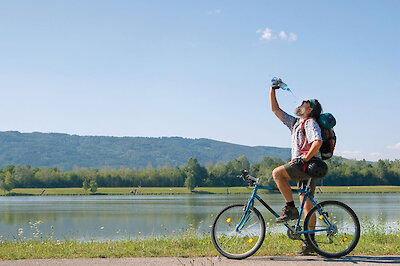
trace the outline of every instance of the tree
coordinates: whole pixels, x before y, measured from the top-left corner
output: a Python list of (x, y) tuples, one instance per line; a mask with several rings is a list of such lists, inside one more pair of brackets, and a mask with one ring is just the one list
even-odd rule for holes
[(94, 193), (96, 192), (98, 187), (97, 188), (97, 184), (95, 180), (91, 180), (89, 184), (90, 190), (93, 194)]
[(5, 191), (11, 191), (14, 187), (14, 181), (12, 176), (10, 172), (7, 171), (5, 174), (4, 178), (5, 179), (0, 181), (0, 188)]
[(374, 166), (376, 168), (377, 176), (382, 180), (383, 180), (387, 177), (388, 173), (388, 162), (385, 160), (377, 160), (379, 161), (375, 163)]
[(23, 166), (15, 166), (12, 173), (15, 184), (18, 187), (25, 187), (27, 188), (32, 187), (34, 186), (33, 181), (34, 180), (31, 168), (29, 165), (25, 165)]
[(250, 166), (250, 164), (246, 156), (243, 155), (239, 157), (234, 159), (232, 162), (232, 166), (235, 171), (239, 173), (240, 173), (240, 171), (245, 169), (249, 170)]
[[(186, 175), (188, 178), (191, 174), (192, 175), (191, 179), (193, 179), (193, 180), (189, 182), (194, 182), (194, 186), (200, 185), (203, 184), (208, 175), (206, 168), (201, 166), (200, 165), (197, 160), (197, 159), (192, 157), (191, 159), (190, 157), (186, 165), (183, 169)], [(187, 178), (186, 178), (185, 182), (185, 186), (186, 186), (186, 182)]]
[(90, 188), (88, 179), (84, 179), (83, 184), (82, 182), (82, 187), (85, 191), (85, 192)]
[(185, 181), (185, 187), (187, 187), (190, 191), (194, 191), (193, 190), (196, 186), (195, 178), (193, 173), (191, 172), (186, 173), (187, 177)]

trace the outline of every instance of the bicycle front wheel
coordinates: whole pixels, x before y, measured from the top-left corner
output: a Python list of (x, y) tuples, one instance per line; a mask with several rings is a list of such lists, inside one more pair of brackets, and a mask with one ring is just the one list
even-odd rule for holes
[(304, 230), (315, 230), (315, 237), (312, 236), (312, 233), (305, 235), (306, 240), (309, 245), (312, 246), (317, 253), (325, 257), (336, 258), (344, 256), (351, 252), (356, 246), (360, 237), (360, 226), (358, 218), (352, 209), (344, 203), (336, 201), (324, 201), (313, 207), (306, 217), (304, 224)]
[(254, 254), (259, 249), (263, 242), (265, 235), (265, 223), (263, 217), (257, 209), (253, 207), (249, 209), (249, 211), (245, 212), (246, 204), (234, 204), (226, 207), (217, 215), (214, 221), (211, 234), (213, 243), (217, 250), (224, 256), (231, 259), (244, 259)]

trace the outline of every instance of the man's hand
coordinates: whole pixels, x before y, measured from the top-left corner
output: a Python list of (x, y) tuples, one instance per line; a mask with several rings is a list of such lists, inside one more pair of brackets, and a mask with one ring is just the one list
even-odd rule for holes
[(304, 158), (305, 161), (307, 162), (311, 160), (315, 154), (317, 154), (319, 150), (322, 145), (322, 140), (314, 140), (316, 141), (312, 142), (310, 149)]
[(296, 158), (294, 159), (290, 162), (288, 163), (292, 166), (293, 166), (297, 167), (300, 170), (304, 172), (305, 172), (306, 166), (307, 168), (307, 163), (303, 157), (299, 157), (301, 158)]
[(281, 87), (278, 85), (273, 85), (275, 84), (271, 85), (271, 88), (274, 90), (278, 89)]

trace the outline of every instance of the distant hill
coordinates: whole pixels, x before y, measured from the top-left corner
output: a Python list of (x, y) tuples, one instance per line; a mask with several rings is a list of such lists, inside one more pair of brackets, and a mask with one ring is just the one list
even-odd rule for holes
[(192, 139), (177, 137), (164, 137), (158, 138), (138, 137), (81, 136), (56, 133), (22, 133), (15, 131), (0, 132), (0, 168), (10, 164), (15, 165), (28, 165), (41, 167), (50, 166), (61, 167), (65, 170), (71, 170), (74, 166), (99, 168), (105, 166), (116, 168), (123, 166), (133, 169), (146, 168), (150, 163), (154, 168), (165, 164), (183, 166), (190, 157), (196, 157), (201, 164), (221, 162), (226, 162), (243, 155), (247, 157), (251, 163), (260, 162), (265, 156), (278, 157), (284, 160), (290, 157), (290, 149), (260, 146), (253, 147), (206, 139)]

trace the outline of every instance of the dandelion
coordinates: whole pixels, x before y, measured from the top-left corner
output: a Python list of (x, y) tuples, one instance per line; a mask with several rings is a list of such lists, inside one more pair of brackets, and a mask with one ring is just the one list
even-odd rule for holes
[(104, 226), (100, 227), (101, 230), (105, 229), (104, 228)]
[(21, 236), (23, 233), (23, 228), (19, 228), (18, 231), (18, 236)]

